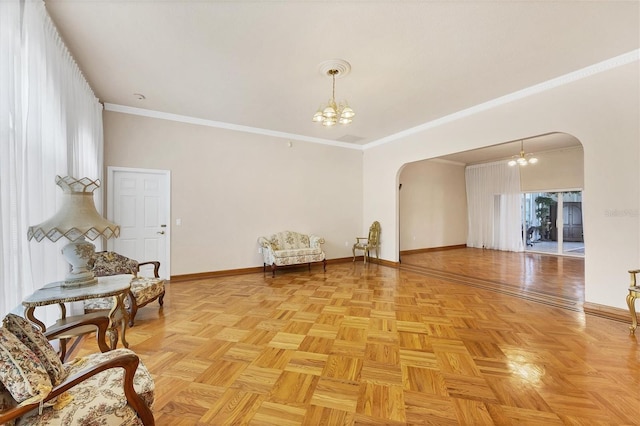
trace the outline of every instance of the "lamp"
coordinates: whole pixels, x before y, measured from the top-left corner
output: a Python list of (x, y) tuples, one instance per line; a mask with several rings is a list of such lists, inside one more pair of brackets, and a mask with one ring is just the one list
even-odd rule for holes
[(529, 164), (534, 164), (538, 162), (538, 159), (531, 154), (525, 154), (523, 146), (523, 140), (521, 140), (521, 148), (520, 152), (518, 156), (514, 156), (508, 163), (509, 166), (513, 166), (517, 165), (521, 166), (525, 166)]
[(336, 77), (340, 77), (346, 75), (350, 70), (350, 64), (343, 60), (333, 60), (323, 62), (320, 66), (320, 71), (325, 75), (332, 77), (332, 96), (325, 107), (321, 105), (313, 117), (311, 121), (320, 123), (324, 126), (331, 127), (338, 123), (346, 125), (351, 123), (355, 114), (353, 110), (346, 101), (342, 101), (340, 104), (336, 104), (335, 97), (335, 83)]
[(93, 273), (89, 268), (88, 263), (95, 252), (95, 246), (84, 238), (94, 240), (99, 237), (111, 238), (119, 236), (120, 230), (119, 226), (105, 219), (97, 212), (93, 198), (93, 191), (100, 186), (100, 181), (87, 178), (78, 179), (69, 176), (61, 177), (56, 175), (56, 183), (63, 191), (63, 204), (57, 213), (47, 220), (28, 229), (28, 240), (34, 239), (40, 243), (45, 237), (54, 242), (65, 236), (70, 242), (61, 249), (63, 255), (72, 268), (62, 285), (64, 287), (74, 287), (90, 285), (98, 282)]

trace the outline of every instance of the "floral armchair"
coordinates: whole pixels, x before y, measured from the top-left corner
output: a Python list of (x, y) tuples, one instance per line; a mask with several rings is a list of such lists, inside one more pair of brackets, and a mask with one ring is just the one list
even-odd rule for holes
[(275, 277), (275, 271), (278, 266), (296, 265), (305, 263), (309, 265), (309, 270), (311, 262), (323, 262), (323, 268), (326, 272), (326, 257), (320, 246), (325, 242), (323, 238), (315, 235), (308, 235), (290, 231), (284, 231), (272, 235), (268, 237), (259, 237), (258, 242), (262, 248), (262, 252), (264, 260), (263, 269), (266, 273), (266, 266), (270, 264), (272, 271), (272, 276)]
[[(127, 309), (129, 317), (129, 326), (133, 326), (135, 317), (138, 309), (157, 299), (160, 306), (163, 306), (165, 291), (165, 280), (159, 278), (159, 272), (160, 262), (156, 261), (152, 261), (140, 263), (134, 260), (114, 252), (105, 251), (96, 253), (89, 263), (95, 276), (107, 276), (123, 274), (131, 274), (135, 276), (131, 282), (131, 290), (125, 302), (125, 308)], [(84, 302), (84, 306), (85, 312), (92, 312), (111, 309), (114, 303), (113, 298), (101, 298), (99, 299), (91, 299)], [(154, 277), (149, 277), (137, 276), (142, 265), (152, 265), (154, 268)]]
[[(155, 421), (151, 409), (154, 399), (154, 383), (151, 375), (135, 353), (127, 349), (117, 349), (112, 351), (91, 354), (64, 364), (48, 341), (54, 339), (77, 327), (96, 326), (98, 342), (104, 342), (105, 334), (109, 321), (107, 317), (87, 317), (57, 328), (50, 328), (43, 334), (40, 329), (25, 319), (9, 313), (4, 319), (0, 332), (0, 424), (20, 426), (67, 425), (154, 425)], [(101, 345), (101, 350), (108, 349)]]

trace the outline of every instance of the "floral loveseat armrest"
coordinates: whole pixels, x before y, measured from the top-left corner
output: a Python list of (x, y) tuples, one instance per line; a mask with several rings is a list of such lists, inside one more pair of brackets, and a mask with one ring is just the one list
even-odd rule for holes
[[(154, 383), (151, 375), (135, 353), (127, 349), (118, 349), (102, 353), (94, 353), (65, 364), (61, 363), (47, 340), (54, 339), (75, 327), (84, 327), (90, 324), (96, 326), (103, 339), (107, 322), (103, 319), (81, 319), (45, 333), (24, 318), (9, 314), (3, 321), (3, 325), (0, 329), (0, 355), (3, 364), (2, 375), (6, 389), (0, 389), (0, 399), (3, 403), (0, 409), (0, 424), (21, 425), (102, 424), (153, 425), (154, 420), (151, 408), (154, 398)], [(39, 385), (35, 387), (25, 387), (22, 381), (34, 383), (37, 378)], [(34, 396), (25, 400), (25, 389), (31, 389), (30, 394)], [(18, 398), (19, 405), (13, 397)]]
[(310, 247), (313, 248), (319, 248), (321, 244), (324, 244), (325, 242), (324, 238), (320, 237), (316, 235), (311, 234), (309, 237), (310, 243)]
[(326, 260), (325, 255), (320, 246), (324, 243), (324, 239), (315, 235), (309, 235), (291, 231), (284, 231), (272, 235), (268, 237), (259, 237), (258, 242), (262, 248), (263, 260), (263, 271), (266, 272), (266, 266), (270, 264), (272, 271), (272, 276), (275, 276), (275, 271), (278, 266), (283, 266), (304, 264), (308, 264), (310, 270), (310, 264), (316, 262), (323, 262), (323, 268), (326, 272)]

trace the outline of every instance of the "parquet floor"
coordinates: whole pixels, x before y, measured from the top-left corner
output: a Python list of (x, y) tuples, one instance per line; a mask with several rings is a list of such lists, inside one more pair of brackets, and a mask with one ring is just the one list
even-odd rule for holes
[[(640, 424), (637, 406), (640, 399), (640, 363), (636, 338), (628, 336), (628, 324), (585, 315), (578, 309), (568, 309), (527, 298), (521, 287), (533, 287), (541, 278), (540, 294), (552, 291), (578, 279), (579, 271), (567, 273), (568, 265), (549, 260), (543, 269), (519, 257), (487, 263), (478, 252), (479, 260), (461, 259), (474, 253), (459, 252), (423, 261), (428, 273), (359, 262), (328, 265), (326, 274), (319, 268), (278, 271), (276, 278), (255, 274), (168, 284), (163, 310), (152, 304), (139, 311), (135, 326), (127, 332), (131, 349), (137, 352), (156, 380), (155, 418), (158, 425), (340, 425), (417, 424), (448, 425), (587, 425)], [(85, 342), (80, 352), (95, 351), (93, 341)], [(558, 290), (559, 299), (570, 299), (571, 291)], [(482, 283), (465, 284), (466, 277), (477, 277)], [(619, 296), (626, 296), (623, 284)], [(488, 286), (495, 281), (496, 291)]]
[(401, 268), (440, 278), (488, 289), (568, 309), (581, 310), (584, 299), (584, 258), (555, 256), (536, 253), (519, 253), (469, 248), (460, 249), (436, 251), (402, 256)]

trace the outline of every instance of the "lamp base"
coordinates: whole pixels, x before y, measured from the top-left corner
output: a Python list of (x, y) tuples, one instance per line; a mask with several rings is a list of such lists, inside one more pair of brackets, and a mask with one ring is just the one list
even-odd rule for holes
[(64, 282), (62, 282), (60, 286), (64, 288), (74, 288), (94, 285), (98, 283), (98, 281), (96, 277), (92, 277), (88, 279), (78, 280), (71, 280), (67, 278), (66, 278)]
[(87, 241), (83, 238), (69, 243), (63, 247), (62, 254), (71, 266), (71, 271), (66, 275), (64, 283), (60, 286), (65, 287), (79, 287), (97, 284), (97, 280), (87, 264), (95, 253), (95, 246), (91, 243)]

